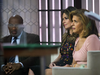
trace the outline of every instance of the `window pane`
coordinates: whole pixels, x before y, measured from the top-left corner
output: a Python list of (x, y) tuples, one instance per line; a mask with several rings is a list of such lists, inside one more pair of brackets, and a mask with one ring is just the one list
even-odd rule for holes
[(40, 10), (39, 15), (39, 21), (40, 33), (39, 31), (40, 37), (40, 41), (43, 42), (48, 42), (48, 27), (47, 29), (48, 25), (48, 21), (47, 23), (48, 20), (47, 15), (48, 17), (48, 13), (46, 11), (42, 11), (42, 13)]
[(39, 10), (44, 10), (42, 9), (47, 10), (48, 2), (48, 0), (39, 0)]
[(63, 2), (63, 9), (65, 9), (69, 6), (74, 6), (74, 0), (62, 0)]
[(51, 11), (50, 14), (50, 42), (60, 42), (61, 40), (61, 15), (60, 17), (61, 13), (62, 12), (56, 11)]
[(61, 9), (61, 0), (49, 0), (50, 5), (50, 9)]

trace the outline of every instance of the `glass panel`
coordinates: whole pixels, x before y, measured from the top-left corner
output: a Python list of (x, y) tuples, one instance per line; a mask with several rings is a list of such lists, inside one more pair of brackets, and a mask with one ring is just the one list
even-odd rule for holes
[(74, 6), (74, 0), (63, 0), (63, 9), (65, 9), (69, 6)]
[(47, 10), (48, 4), (48, 0), (39, 0), (39, 10)]
[(68, 0), (63, 0), (63, 6), (62, 4), (64, 10), (65, 9), (68, 7)]
[(60, 42), (61, 39), (62, 38), (58, 36), (62, 34), (60, 33), (58, 32), (62, 30), (60, 29), (61, 27), (61, 15), (60, 17), (61, 12), (57, 11), (51, 11), (50, 14), (50, 42)]
[(50, 5), (50, 9), (61, 9), (61, 0), (49, 0)]
[(41, 11), (43, 12), (39, 12), (39, 22), (40, 20), (39, 24), (40, 28), (40, 31), (39, 35), (41, 36), (40, 39), (41, 42), (46, 42), (46, 36), (49, 36), (47, 35), (46, 34), (46, 28), (47, 24), (46, 26), (47, 22), (45, 21), (49, 20), (45, 17), (47, 16), (45, 11)]

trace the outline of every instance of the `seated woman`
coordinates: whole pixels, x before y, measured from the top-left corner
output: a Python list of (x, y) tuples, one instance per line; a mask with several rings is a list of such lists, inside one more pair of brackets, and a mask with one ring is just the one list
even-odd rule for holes
[(52, 67), (59, 67), (57, 66), (61, 67), (59, 66), (63, 67), (67, 64), (71, 65), (72, 63), (73, 58), (72, 55), (74, 48), (75, 41), (78, 36), (77, 34), (74, 34), (72, 28), (71, 23), (73, 23), (69, 20), (69, 16), (70, 12), (76, 10), (76, 8), (74, 7), (70, 7), (70, 6), (62, 12), (62, 21), (64, 28), (68, 31), (66, 34), (66, 31), (63, 35), (62, 40), (62, 47), (60, 49), (60, 53), (58, 57), (56, 57), (58, 58), (54, 60), (49, 66), (51, 69), (46, 69), (46, 75), (52, 75), (52, 71)]
[[(84, 15), (84, 13), (85, 11), (90, 12), (84, 9), (78, 9), (70, 13), (69, 18), (72, 22), (72, 28), (74, 33), (79, 34), (79, 38), (76, 39), (75, 44), (74, 50), (73, 53), (73, 61), (72, 65), (74, 65), (74, 67), (80, 67), (81, 64), (87, 64), (87, 51), (89, 51), (100, 50), (100, 44), (98, 36), (98, 31), (94, 20), (91, 19)], [(65, 66), (70, 66), (68, 65), (67, 65)], [(77, 64), (79, 65), (76, 65)]]
[[(72, 28), (74, 33), (79, 34), (79, 38), (76, 39), (73, 53), (73, 61), (72, 65), (70, 65), (66, 64), (65, 67), (82, 67), (80, 66), (84, 64), (85, 67), (87, 67), (87, 52), (89, 51), (100, 50), (100, 42), (98, 36), (98, 31), (96, 27), (95, 21), (91, 19), (84, 15), (84, 12), (88, 10), (82, 9), (78, 9), (76, 10), (71, 12), (69, 16), (69, 18), (72, 22)], [(52, 75), (52, 73), (50, 74), (50, 71), (49, 71), (45, 74), (48, 75)]]
[[(62, 17), (61, 15), (62, 19), (62, 22), (64, 27), (67, 32), (68, 33), (65, 32), (62, 37), (62, 42), (60, 50), (60, 53), (58, 57), (51, 63), (50, 62), (49, 68), (51, 69), (46, 69), (46, 73), (47, 72), (51, 74), (52, 73), (51, 70), (52, 72), (52, 67), (53, 67), (57, 66), (55, 67), (60, 66), (66, 66), (64, 65), (69, 64), (69, 66), (72, 62), (73, 58), (72, 57), (72, 53), (74, 49), (74, 47), (75, 41), (78, 36), (79, 35), (77, 35), (73, 33), (71, 23), (72, 23), (69, 19), (69, 13), (72, 11), (76, 10), (76, 8), (71, 6), (68, 7), (68, 8), (63, 11), (62, 12)], [(29, 71), (29, 75), (35, 75), (33, 74), (38, 75), (40, 74), (38, 69), (36, 68), (38, 67), (30, 67), (31, 69)], [(36, 71), (37, 69), (37, 73)]]

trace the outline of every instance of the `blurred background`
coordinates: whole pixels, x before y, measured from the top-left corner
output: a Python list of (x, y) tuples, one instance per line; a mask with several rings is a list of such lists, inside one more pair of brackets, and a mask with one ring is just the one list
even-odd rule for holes
[[(44, 43), (49, 43), (47, 42), (56, 43), (60, 43), (62, 38), (61, 35), (62, 37), (62, 35), (65, 31), (61, 23), (61, 10), (65, 9), (69, 6), (74, 6), (79, 9), (83, 8), (85, 9), (89, 9), (87, 10), (92, 11), (100, 15), (100, 0), (0, 0), (0, 29), (1, 27), (0, 32), (0, 37), (3, 37), (10, 34), (9, 33), (7, 26), (9, 18), (13, 15), (17, 15), (15, 14), (21, 15), (24, 20), (25, 30), (26, 32), (31, 33), (38, 34), (40, 36), (40, 40), (41, 44)], [(56, 55), (52, 55), (47, 57), (48, 61), (47, 62), (48, 64), (54, 60), (56, 58), (57, 54)], [(97, 23), (97, 27), (100, 34), (100, 24), (99, 22), (95, 22)]]

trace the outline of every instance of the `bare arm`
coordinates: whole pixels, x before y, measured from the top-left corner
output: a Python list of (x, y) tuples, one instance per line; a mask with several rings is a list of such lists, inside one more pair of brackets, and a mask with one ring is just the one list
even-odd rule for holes
[(49, 67), (51, 68), (57, 65), (55, 63), (59, 61), (61, 57), (61, 54), (59, 54), (59, 55), (54, 61), (50, 63)]
[(73, 67), (74, 64), (78, 64), (77, 63), (73, 58), (73, 61), (71, 65), (66, 64), (66, 65), (62, 67)]
[(59, 61), (61, 57), (61, 56), (60, 52), (58, 56), (53, 62), (55, 63)]
[(77, 62), (73, 59), (72, 65), (77, 64)]

